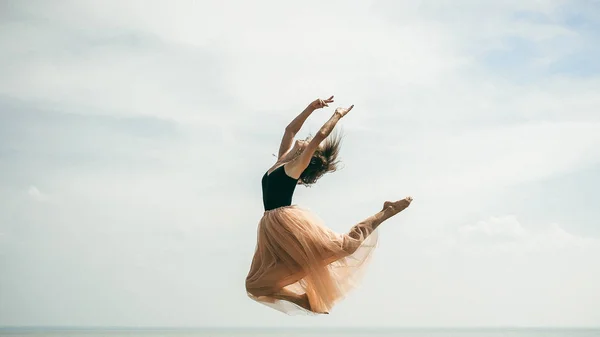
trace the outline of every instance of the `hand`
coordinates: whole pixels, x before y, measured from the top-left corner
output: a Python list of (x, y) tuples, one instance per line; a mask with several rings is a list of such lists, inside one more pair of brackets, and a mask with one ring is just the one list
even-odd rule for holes
[(310, 104), (309, 106), (314, 110), (329, 106), (328, 103), (330, 103), (334, 102), (333, 97), (335, 96), (332, 96), (327, 99), (323, 100), (324, 99), (317, 99)]
[(354, 105), (352, 105), (348, 108), (345, 108), (339, 107), (335, 110), (335, 114), (336, 113), (340, 115), (340, 117), (344, 117), (347, 113), (351, 111)]

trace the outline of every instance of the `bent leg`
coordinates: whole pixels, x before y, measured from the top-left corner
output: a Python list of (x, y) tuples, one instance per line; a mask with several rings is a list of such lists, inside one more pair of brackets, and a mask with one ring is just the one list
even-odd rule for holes
[(289, 275), (283, 268), (277, 268), (262, 277), (260, 287), (257, 286), (248, 282), (246, 284), (246, 291), (251, 295), (260, 301), (273, 302), (276, 300), (283, 300), (293, 303), (306, 310), (312, 311), (308, 297), (306, 293), (298, 294), (285, 288), (286, 287), (299, 281), (306, 276), (306, 272), (302, 271)]
[(311, 308), (308, 297), (306, 293), (300, 295), (284, 288), (271, 295), (271, 297), (280, 300), (284, 300), (295, 304), (307, 310), (312, 311)]

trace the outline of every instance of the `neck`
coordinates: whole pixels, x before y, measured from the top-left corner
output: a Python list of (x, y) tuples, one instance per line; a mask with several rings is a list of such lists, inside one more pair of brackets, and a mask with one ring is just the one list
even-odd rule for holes
[(279, 163), (285, 163), (289, 162), (293, 160), (297, 157), (302, 153), (302, 150), (300, 148), (294, 147), (278, 160)]

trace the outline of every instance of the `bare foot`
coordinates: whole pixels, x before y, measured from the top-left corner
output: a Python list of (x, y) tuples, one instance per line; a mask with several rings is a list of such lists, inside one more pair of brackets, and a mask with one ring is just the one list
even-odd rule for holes
[(301, 296), (301, 302), (300, 306), (309, 310), (314, 313), (319, 314), (329, 314), (329, 312), (319, 312), (313, 311), (308, 298), (307, 294), (306, 293), (302, 295)]
[(403, 199), (393, 202), (389, 201), (385, 201), (383, 210), (387, 209), (385, 208), (390, 208), (393, 212), (394, 215), (402, 211), (408, 207), (411, 203), (413, 199), (413, 198), (409, 196)]

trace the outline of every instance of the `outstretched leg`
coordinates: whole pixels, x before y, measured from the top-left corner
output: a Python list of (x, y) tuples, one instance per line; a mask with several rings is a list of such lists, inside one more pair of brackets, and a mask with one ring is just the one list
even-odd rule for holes
[(412, 197), (408, 197), (394, 202), (386, 201), (381, 211), (365, 219), (356, 225), (352, 227), (350, 231), (346, 234), (342, 235), (341, 240), (341, 244), (343, 252), (343, 256), (335, 256), (328, 259), (327, 263), (330, 263), (336, 260), (352, 254), (359, 248), (362, 243), (381, 223), (397, 214), (408, 207), (412, 201)]

